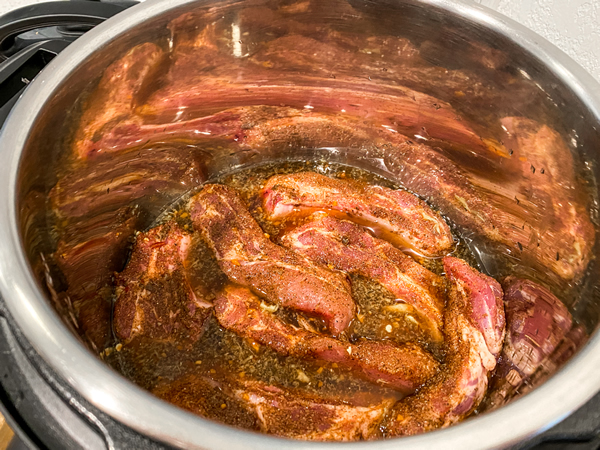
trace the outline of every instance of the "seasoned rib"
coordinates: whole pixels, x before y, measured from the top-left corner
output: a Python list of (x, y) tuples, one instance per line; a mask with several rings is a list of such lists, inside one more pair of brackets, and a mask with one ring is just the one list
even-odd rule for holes
[(137, 235), (131, 258), (125, 270), (116, 275), (116, 289), (117, 297), (114, 313), (114, 327), (118, 337), (125, 342), (129, 342), (137, 336), (141, 336), (156, 340), (176, 342), (180, 341), (194, 342), (200, 337), (207, 319), (211, 312), (212, 305), (194, 292), (186, 278), (185, 262), (191, 242), (191, 235), (185, 232), (173, 221)]
[(425, 256), (441, 256), (453, 247), (453, 240), (449, 227), (440, 216), (430, 209), (425, 202), (405, 191), (331, 178), (312, 172), (303, 172), (287, 175), (276, 175), (270, 178), (265, 185), (262, 192), (265, 210), (270, 219), (275, 220), (291, 215), (324, 210), (339, 212), (362, 224), (370, 226), (386, 238), (401, 247), (407, 247)]
[[(504, 294), (500, 285), (495, 279), (477, 271), (461, 259), (453, 257), (447, 257), (443, 260), (446, 276), (462, 297), (462, 303), (453, 305), (461, 312), (468, 312), (467, 318), (483, 337), (488, 351), (496, 358), (499, 356), (504, 344), (506, 323), (503, 299)], [(482, 346), (482, 356), (485, 352)]]
[(384, 416), (393, 404), (394, 399), (386, 399), (374, 405), (355, 404), (337, 399), (318, 396), (299, 389), (285, 389), (255, 381), (242, 381), (240, 387), (233, 390), (236, 398), (246, 402), (255, 412), (259, 420), (261, 431), (268, 433), (295, 439), (327, 441), (349, 441), (372, 438), (378, 434), (378, 426)]
[(260, 430), (260, 423), (255, 413), (249, 408), (246, 400), (238, 399), (227, 390), (227, 385), (220, 380), (199, 374), (188, 374), (174, 380), (164, 381), (158, 384), (152, 391), (154, 395), (166, 401), (200, 416), (230, 425), (258, 431)]
[(434, 340), (442, 341), (442, 318), (444, 302), (443, 298), (445, 286), (444, 280), (422, 266), (387, 242), (374, 237), (363, 228), (351, 222), (326, 216), (321, 219), (309, 222), (285, 234), (281, 240), (283, 245), (324, 265), (332, 265), (338, 270), (362, 275), (373, 279), (380, 283), (396, 296), (397, 301), (406, 303), (413, 306), (430, 332)]
[(153, 394), (175, 405), (201, 416), (231, 425), (290, 438), (309, 440), (333, 440), (348, 441), (371, 438), (378, 434), (378, 425), (393, 403), (394, 399), (385, 399), (372, 402), (357, 401), (353, 398), (335, 399), (328, 396), (310, 393), (302, 389), (289, 389), (250, 379), (234, 379), (230, 376), (218, 373), (211, 376), (200, 374), (188, 374), (172, 381), (163, 381), (152, 390)]
[(404, 393), (411, 393), (433, 376), (437, 369), (437, 363), (430, 355), (414, 344), (397, 345), (387, 341), (371, 341), (364, 339), (352, 344), (327, 336), (294, 327), (284, 322), (268, 310), (268, 306), (246, 288), (229, 285), (215, 299), (215, 314), (221, 326), (247, 338), (268, 346), (284, 356), (291, 355), (302, 358), (313, 358), (336, 363), (341, 366), (353, 370), (358, 375), (370, 381), (391, 387)]
[(355, 313), (355, 305), (351, 296), (349, 284), (343, 275), (331, 271), (292, 251), (279, 246), (270, 241), (250, 214), (234, 190), (223, 185), (206, 185), (202, 191), (190, 200), (190, 211), (195, 228), (202, 231), (204, 237), (213, 250), (222, 270), (234, 282), (249, 287), (272, 302), (323, 318), (332, 334), (338, 334), (347, 328)]
[(474, 270), (463, 261), (453, 257), (444, 257), (444, 266), (448, 279), (452, 285), (445, 314), (446, 362), (436, 377), (414, 395), (399, 401), (389, 415), (384, 425), (387, 436), (412, 435), (451, 425), (467, 416), (478, 406), (486, 392), (488, 381), (488, 373), (494, 369), (504, 336), (504, 311), (502, 305), (502, 291), (500, 285), (494, 280)]
[[(505, 403), (512, 398), (521, 387), (539, 370), (544, 368), (573, 325), (571, 314), (562, 302), (546, 288), (532, 281), (523, 279), (509, 278), (506, 282), (505, 296), (506, 316), (508, 326), (506, 340), (502, 354), (502, 359), (499, 365), (494, 378), (493, 391), (489, 402), (491, 406), (496, 407)], [(573, 338), (577, 338), (576, 332)]]

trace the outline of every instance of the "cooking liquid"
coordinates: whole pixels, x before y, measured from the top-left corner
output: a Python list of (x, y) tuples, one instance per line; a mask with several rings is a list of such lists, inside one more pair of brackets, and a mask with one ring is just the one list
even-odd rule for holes
[[(302, 388), (306, 391), (352, 401), (359, 399), (374, 404), (384, 398), (402, 398), (398, 392), (357, 378), (350, 371), (324, 361), (299, 359), (291, 356), (283, 357), (267, 347), (247, 340), (221, 327), (215, 317), (211, 314), (204, 334), (193, 346), (182, 342), (160, 342), (138, 338), (125, 345), (117, 345), (118, 351), (104, 352), (107, 362), (135, 383), (148, 390), (159, 388), (181, 377), (193, 374), (219, 380), (224, 376), (245, 379), (258, 380), (284, 388)], [(401, 343), (410, 341), (419, 343), (429, 350), (441, 361), (443, 357), (443, 349), (431, 345), (419, 323), (418, 316), (403, 308), (390, 292), (377, 283), (361, 276), (351, 276), (353, 297), (358, 307), (358, 314), (347, 332), (347, 339), (352, 342), (362, 337)], [(272, 163), (248, 168), (208, 181), (212, 183), (223, 183), (236, 189), (263, 230), (276, 242), (281, 234), (305, 221), (306, 217), (295, 217), (287, 220), (271, 222), (263, 214), (259, 194), (267, 179), (276, 174), (313, 171), (335, 177), (380, 185), (396, 189), (400, 187), (386, 179), (364, 170), (335, 163), (309, 161)], [(206, 300), (212, 301), (215, 295), (227, 282), (227, 277), (222, 273), (212, 252), (196, 233), (187, 265), (188, 275), (195, 290), (209, 293)], [(319, 320), (279, 307), (275, 314), (296, 326), (325, 332), (324, 324)], [(187, 210), (181, 207), (194, 192), (181, 199), (172, 209), (161, 215), (154, 225), (173, 219), (186, 229), (193, 229)], [(452, 254), (466, 260), (474, 267), (478, 267), (476, 261), (465, 242), (455, 233), (456, 246)], [(416, 258), (427, 268), (438, 274), (443, 274), (441, 258)], [(191, 390), (184, 395), (199, 395)]]

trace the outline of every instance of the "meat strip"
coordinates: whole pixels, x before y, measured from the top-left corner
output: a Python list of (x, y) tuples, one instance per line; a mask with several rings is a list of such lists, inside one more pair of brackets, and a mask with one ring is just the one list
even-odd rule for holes
[(240, 400), (226, 390), (223, 382), (201, 374), (188, 374), (173, 380), (166, 380), (158, 384), (152, 391), (154, 395), (166, 401), (200, 416), (215, 420), (228, 425), (259, 431), (260, 425), (255, 413), (249, 408), (246, 400)]
[(504, 335), (504, 311), (502, 305), (502, 291), (500, 285), (494, 280), (472, 269), (465, 261), (452, 257), (445, 257), (444, 266), (448, 279), (452, 285), (445, 314), (445, 323), (444, 327), (447, 355), (445, 365), (433, 379), (417, 393), (398, 402), (384, 424), (387, 436), (412, 435), (451, 425), (468, 416), (479, 404), (486, 393), (488, 382), (488, 373), (496, 367), (496, 359), (501, 348)]
[(414, 344), (407, 344), (400, 346), (388, 341), (372, 341), (364, 339), (352, 344), (327, 336), (294, 327), (284, 322), (269, 311), (268, 306), (246, 288), (229, 285), (215, 299), (215, 314), (221, 326), (247, 338), (268, 346), (280, 354), (286, 356), (290, 355), (301, 358), (312, 358), (334, 363), (351, 370), (366, 380), (388, 386), (404, 393), (412, 393), (436, 373), (438, 365), (433, 357)]
[(123, 342), (129, 342), (137, 336), (142, 336), (152, 339), (177, 342), (179, 340), (194, 342), (201, 336), (206, 320), (210, 316), (212, 305), (194, 292), (186, 278), (184, 263), (187, 257), (191, 242), (191, 235), (185, 232), (173, 221), (137, 235), (131, 258), (125, 270), (116, 275), (116, 289), (117, 297), (114, 312), (114, 327), (117, 335)]
[(387, 242), (374, 237), (363, 228), (351, 222), (326, 216), (324, 218), (307, 223), (289, 232), (281, 238), (283, 245), (322, 264), (332, 265), (338, 270), (362, 275), (376, 280), (396, 296), (397, 301), (407, 303), (415, 308), (435, 341), (442, 341), (442, 333), (443, 315), (445, 281), (419, 264)]
[(429, 257), (442, 255), (452, 248), (454, 242), (449, 228), (440, 215), (431, 210), (425, 202), (405, 191), (332, 178), (312, 172), (304, 172), (286, 175), (275, 175), (268, 180), (262, 191), (265, 211), (273, 221), (287, 216), (320, 210), (340, 212), (358, 223), (371, 227), (386, 239), (398, 246), (407, 248)]
[(386, 399), (374, 405), (354, 404), (340, 400), (311, 394), (299, 389), (290, 389), (286, 390), (257, 381), (245, 381), (240, 388), (234, 390), (235, 397), (246, 402), (255, 411), (260, 423), (260, 428), (263, 432), (296, 439), (326, 441), (351, 441), (363, 439), (368, 439), (377, 435), (379, 424), (387, 412), (393, 406), (394, 399)]
[(379, 431), (378, 426), (384, 416), (393, 404), (394, 400), (389, 398), (370, 402), (361, 401), (351, 397), (341, 399), (308, 392), (302, 389), (289, 389), (250, 379), (233, 379), (229, 376), (220, 374), (209, 376), (202, 374), (188, 374), (174, 380), (164, 381), (153, 389), (153, 394), (175, 405), (201, 416), (231, 425), (289, 438), (325, 441), (348, 441), (366, 439), (376, 436)]
[(292, 251), (279, 246), (270, 241), (248, 211), (234, 190), (223, 185), (206, 185), (202, 191), (190, 200), (190, 211), (195, 228), (202, 231), (204, 237), (213, 250), (222, 270), (232, 281), (250, 288), (271, 302), (323, 318), (332, 334), (338, 334), (346, 329), (354, 316), (356, 308), (352, 298), (349, 284), (343, 275), (329, 270)]

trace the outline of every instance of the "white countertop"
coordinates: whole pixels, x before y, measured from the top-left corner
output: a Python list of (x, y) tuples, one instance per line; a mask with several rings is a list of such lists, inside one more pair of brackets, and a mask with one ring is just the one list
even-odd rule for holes
[[(496, 10), (519, 22), (541, 35), (564, 51), (600, 81), (600, 0), (471, 0)], [(33, 3), (39, 3), (47, 0), (0, 0), (0, 15), (13, 9)]]

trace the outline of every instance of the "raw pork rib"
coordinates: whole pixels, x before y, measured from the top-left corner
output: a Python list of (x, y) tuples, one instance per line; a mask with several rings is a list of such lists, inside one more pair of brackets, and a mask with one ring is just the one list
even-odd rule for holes
[(272, 302), (313, 315), (323, 318), (331, 332), (336, 335), (345, 330), (354, 316), (356, 308), (352, 298), (349, 284), (343, 275), (331, 271), (292, 251), (279, 246), (270, 241), (248, 211), (234, 190), (223, 185), (206, 185), (202, 191), (191, 199), (189, 204), (194, 227), (202, 232), (204, 237), (213, 250), (222, 270), (232, 281), (251, 288), (257, 293)]
[(488, 373), (496, 367), (496, 361), (502, 348), (505, 326), (501, 287), (495, 280), (474, 270), (463, 261), (453, 257), (445, 257), (444, 262), (445, 271), (452, 285), (445, 314), (446, 366), (424, 387), (414, 395), (401, 400), (391, 412), (384, 425), (388, 436), (412, 435), (451, 425), (468, 416), (479, 404), (486, 393), (488, 381)]
[(187, 279), (184, 264), (188, 254), (192, 236), (185, 232), (173, 221), (137, 235), (131, 258), (125, 270), (116, 275), (116, 286), (117, 297), (114, 313), (114, 327), (119, 338), (124, 342), (129, 342), (138, 335), (158, 340), (170, 340), (176, 343), (178, 338), (185, 340), (195, 341), (200, 337), (206, 320), (211, 313), (212, 305), (204, 300), (193, 291)]
[(268, 433), (297, 439), (327, 441), (349, 441), (372, 438), (378, 431), (378, 426), (384, 416), (393, 404), (392, 398), (373, 405), (355, 404), (337, 399), (318, 396), (296, 389), (286, 390), (257, 381), (244, 381), (239, 389), (234, 390), (236, 397), (245, 401), (255, 412), (259, 419), (261, 431)]
[(287, 175), (277, 175), (270, 178), (262, 190), (265, 210), (271, 219), (276, 220), (287, 216), (320, 210), (328, 210), (340, 212), (358, 223), (372, 227), (386, 239), (401, 247), (405, 247), (425, 256), (439, 256), (448, 252), (455, 245), (449, 227), (440, 216), (429, 208), (425, 202), (405, 191), (331, 178), (312, 172), (304, 172)]
[(321, 264), (332, 265), (338, 270), (362, 275), (374, 279), (385, 287), (401, 301), (413, 306), (423, 320), (425, 326), (429, 329), (434, 340), (441, 341), (445, 283), (443, 279), (425, 268), (387, 242), (373, 237), (363, 228), (351, 222), (330, 217), (325, 217), (319, 220), (312, 221), (297, 228), (286, 234), (282, 239), (283, 245)]
[(405, 393), (412, 393), (436, 373), (438, 365), (433, 357), (414, 344), (397, 345), (390, 342), (380, 341), (372, 341), (364, 339), (352, 344), (327, 336), (297, 328), (285, 323), (266, 309), (264, 304), (246, 288), (230, 285), (215, 299), (215, 313), (222, 326), (242, 336), (268, 346), (284, 356), (291, 355), (303, 358), (313, 358), (336, 363), (341, 366), (353, 370), (367, 380), (391, 387)]

